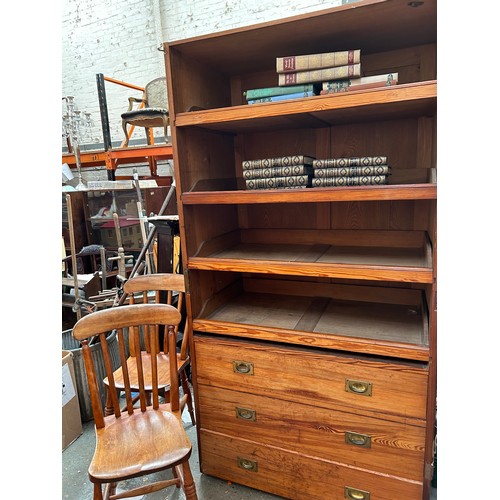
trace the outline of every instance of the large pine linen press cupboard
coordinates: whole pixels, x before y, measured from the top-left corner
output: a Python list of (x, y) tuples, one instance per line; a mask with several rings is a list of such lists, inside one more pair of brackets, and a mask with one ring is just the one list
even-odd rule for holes
[[(184, 271), (187, 282), (187, 308), (193, 327), (192, 355), (201, 471), (210, 475), (292, 499), (427, 500), (433, 473), (436, 400), (436, 129), (437, 107), (436, 54), (436, 1), (366, 0), (276, 21), (164, 44), (167, 72)], [(363, 75), (399, 72), (399, 85), (253, 105), (246, 104), (243, 93), (247, 89), (277, 86), (276, 57), (325, 52), (360, 48)], [(386, 155), (393, 172), (387, 185), (326, 188), (246, 190), (241, 167), (244, 160), (304, 154), (322, 158)]]

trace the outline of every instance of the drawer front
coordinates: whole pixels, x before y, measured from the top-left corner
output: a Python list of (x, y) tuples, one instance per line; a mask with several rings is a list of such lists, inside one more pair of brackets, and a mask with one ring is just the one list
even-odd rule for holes
[(359, 500), (393, 500), (397, 499), (412, 500), (422, 500), (423, 488), (420, 482), (403, 480), (392, 476), (383, 476), (356, 468), (346, 467), (334, 462), (316, 459), (269, 446), (263, 446), (252, 441), (230, 437), (200, 429), (201, 453), (201, 469), (203, 473), (288, 498), (299, 500), (344, 500), (348, 498)]
[(425, 420), (426, 414), (426, 395), (428, 372), (426, 365), (400, 362), (389, 362), (329, 353), (317, 350), (278, 346), (271, 344), (233, 340), (196, 335), (194, 339), (196, 362), (196, 375), (198, 384), (210, 385), (252, 393), (321, 407), (337, 409), (342, 406), (350, 412), (355, 408), (384, 413), (399, 419), (413, 418)]
[(331, 460), (333, 456), (336, 462), (415, 480), (422, 479), (424, 467), (424, 450), (425, 428), (344, 412), (259, 396), (207, 386), (198, 385), (199, 423), (202, 428), (232, 436), (236, 436), (320, 458)]

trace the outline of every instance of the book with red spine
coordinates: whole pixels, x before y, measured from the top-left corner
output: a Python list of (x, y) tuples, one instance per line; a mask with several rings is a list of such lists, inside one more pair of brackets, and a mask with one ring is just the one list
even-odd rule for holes
[(278, 85), (282, 86), (318, 82), (322, 82), (330, 80), (348, 79), (352, 78), (361, 77), (361, 64), (357, 64), (349, 65), (325, 68), (313, 70), (284, 73), (278, 74)]
[(350, 49), (352, 50), (334, 51), (314, 54), (300, 55), (295, 55), (276, 58), (276, 69), (277, 73), (285, 73), (335, 67), (358, 64), (360, 63), (360, 49)]

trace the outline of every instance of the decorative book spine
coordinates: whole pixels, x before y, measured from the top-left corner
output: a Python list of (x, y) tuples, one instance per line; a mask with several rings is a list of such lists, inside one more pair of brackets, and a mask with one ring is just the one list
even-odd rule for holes
[(349, 186), (374, 185), (385, 184), (387, 183), (387, 176), (384, 175), (380, 176), (368, 176), (346, 177), (312, 178), (312, 187), (326, 187)]
[(315, 54), (280, 57), (276, 58), (276, 69), (277, 73), (283, 73), (301, 71), (342, 66), (351, 65), (360, 63), (360, 48), (353, 50), (349, 50)]
[(319, 91), (313, 84), (305, 84), (303, 85), (299, 85), (283, 87), (270, 87), (266, 88), (250, 89), (244, 92), (244, 95), (247, 100), (258, 99), (268, 97), (288, 94), (300, 92)]
[(320, 92), (321, 95), (331, 94), (356, 90), (365, 90), (390, 86), (398, 85), (398, 73), (390, 73), (388, 74), (357, 78), (353, 79), (333, 80), (322, 83), (322, 89)]
[(278, 74), (278, 85), (281, 86), (298, 84), (311, 82), (320, 82), (328, 80), (347, 79), (347, 78), (360, 77), (361, 73), (361, 64), (353, 64), (355, 65), (350, 65), (305, 71)]
[(311, 176), (307, 175), (302, 175), (298, 176), (276, 177), (258, 179), (252, 179), (246, 180), (246, 189), (266, 189), (277, 188), (300, 187), (309, 187), (311, 184)]
[(249, 169), (243, 170), (243, 177), (246, 179), (258, 179), (276, 177), (282, 177), (302, 175), (312, 175), (313, 171), (312, 167), (307, 165), (292, 165), (294, 166), (272, 167), (260, 169)]
[(242, 162), (242, 166), (243, 170), (258, 168), (279, 167), (283, 166), (302, 165), (312, 165), (314, 158), (309, 156), (301, 155), (294, 155), (288, 156), (269, 158), (250, 160), (246, 160)]
[(290, 94), (286, 94), (278, 96), (270, 96), (262, 98), (250, 100), (247, 101), (248, 104), (252, 104), (270, 102), (274, 102), (305, 97), (309, 97), (315, 95), (311, 90), (306, 92), (301, 92)]
[(390, 167), (387, 165), (381, 165), (379, 166), (368, 166), (348, 167), (318, 168), (314, 169), (314, 177), (317, 178), (340, 177), (348, 177), (389, 175), (390, 173)]
[(386, 165), (387, 163), (387, 156), (375, 156), (373, 157), (353, 157), (339, 158), (317, 159), (313, 160), (313, 167), (316, 168), (347, 167), (357, 166)]

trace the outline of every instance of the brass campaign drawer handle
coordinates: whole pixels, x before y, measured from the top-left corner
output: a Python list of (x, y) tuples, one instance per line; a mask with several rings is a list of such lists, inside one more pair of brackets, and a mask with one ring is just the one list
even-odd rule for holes
[(237, 461), (238, 467), (248, 471), (257, 472), (258, 470), (258, 466), (257, 462), (247, 459), (238, 456)]
[(253, 363), (238, 360), (234, 360), (233, 363), (233, 371), (236, 373), (249, 375), (253, 375), (254, 373), (254, 367)]
[(237, 418), (249, 421), (256, 421), (256, 410), (245, 408), (239, 407), (235, 408), (236, 412), (236, 416)]
[(349, 500), (370, 500), (370, 492), (365, 491), (348, 487), (346, 485), (344, 492), (344, 497)]
[(352, 432), (345, 432), (345, 443), (350, 444), (360, 447), (371, 448), (371, 436)]
[(355, 394), (367, 396), (372, 396), (372, 383), (363, 381), (346, 379), (345, 388), (346, 391)]

